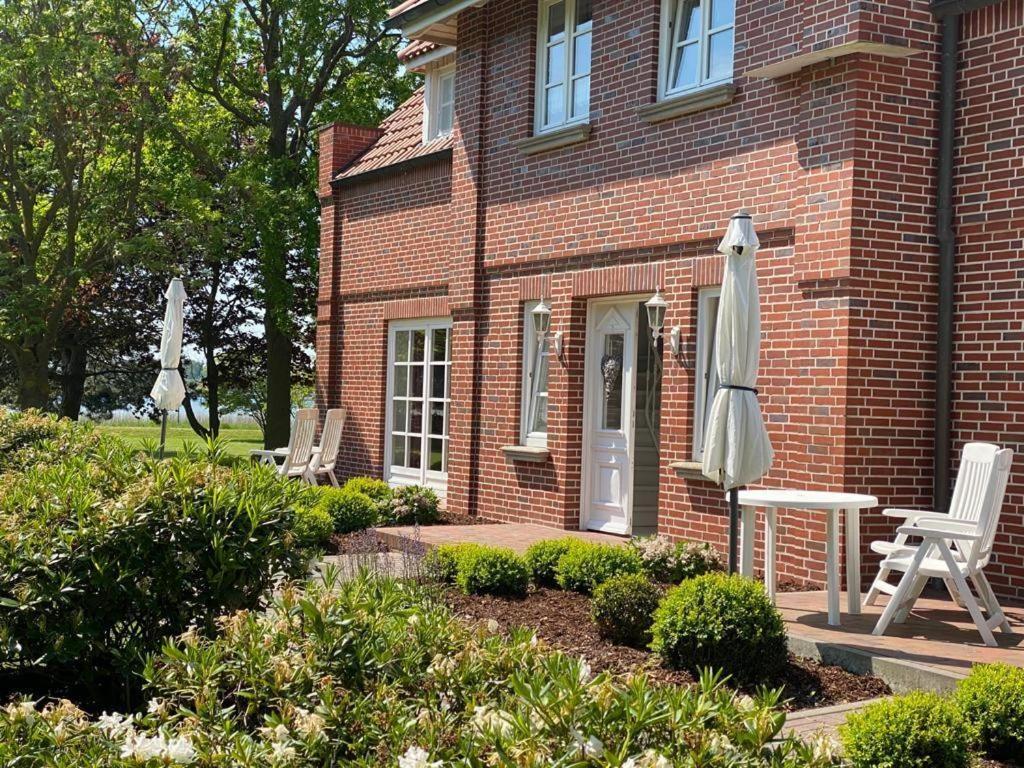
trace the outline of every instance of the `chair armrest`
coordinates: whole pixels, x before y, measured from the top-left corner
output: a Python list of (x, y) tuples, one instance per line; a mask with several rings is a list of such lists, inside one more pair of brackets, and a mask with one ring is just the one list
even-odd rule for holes
[(883, 509), (883, 515), (890, 517), (895, 517), (902, 518), (910, 522), (913, 522), (920, 519), (934, 519), (943, 520), (950, 519), (947, 513), (939, 513), (928, 510), (918, 510), (895, 508)]
[(925, 520), (913, 525), (903, 526), (898, 527), (898, 533), (910, 536), (916, 536), (924, 538), (944, 538), (966, 540), (978, 540), (982, 538), (982, 534), (978, 532), (976, 524), (949, 520), (944, 521), (932, 520)]

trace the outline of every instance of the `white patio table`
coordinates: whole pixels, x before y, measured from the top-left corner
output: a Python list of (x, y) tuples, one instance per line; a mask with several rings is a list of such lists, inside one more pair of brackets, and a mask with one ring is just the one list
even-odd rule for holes
[(850, 614), (859, 614), (861, 610), (860, 579), (860, 543), (859, 510), (876, 507), (879, 501), (873, 495), (777, 489), (739, 491), (739, 503), (742, 509), (742, 542), (740, 572), (747, 577), (753, 577), (755, 514), (756, 508), (764, 508), (766, 521), (764, 546), (765, 550), (764, 575), (767, 592), (774, 602), (776, 591), (776, 510), (780, 508), (819, 511), (826, 512), (826, 557), (828, 608), (828, 624), (835, 626), (840, 625), (839, 528), (839, 513), (845, 510), (846, 522), (848, 610)]

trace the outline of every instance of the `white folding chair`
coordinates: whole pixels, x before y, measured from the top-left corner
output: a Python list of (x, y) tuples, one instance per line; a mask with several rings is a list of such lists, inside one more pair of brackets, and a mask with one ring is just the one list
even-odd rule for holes
[(308, 472), (308, 481), (312, 484), (316, 484), (319, 476), (326, 475), (333, 486), (338, 487), (339, 483), (334, 473), (346, 417), (346, 411), (343, 407), (328, 410), (326, 416), (319, 446), (313, 449), (313, 457)]
[(308, 474), (313, 455), (313, 446), (318, 418), (318, 410), (314, 408), (305, 408), (297, 411), (286, 454), (278, 468), (279, 474), (283, 476), (299, 478), (309, 482)]
[[(1012, 631), (982, 570), (990, 561), (1013, 456), (1012, 450), (985, 443), (969, 443), (964, 447), (949, 514), (911, 510), (885, 510), (884, 514), (905, 519), (894, 542), (873, 542), (870, 549), (885, 556), (865, 601), (870, 606), (882, 592), (892, 595), (872, 634), (883, 635), (890, 623), (905, 621), (929, 578), (941, 578), (955, 601), (969, 612), (987, 646), (997, 645), (992, 631), (996, 626), (1008, 633)], [(972, 582), (988, 616), (986, 620), (967, 582), (968, 578)], [(904, 574), (896, 587), (888, 583), (887, 578), (893, 570)], [(921, 538), (921, 544), (908, 544), (910, 538)]]

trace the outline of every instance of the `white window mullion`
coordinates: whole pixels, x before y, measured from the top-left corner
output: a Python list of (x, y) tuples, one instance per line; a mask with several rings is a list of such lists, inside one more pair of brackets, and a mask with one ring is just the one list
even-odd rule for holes
[[(661, 46), (659, 61), (660, 98), (672, 97), (728, 81), (733, 77), (732, 64), (735, 47), (734, 31), (735, 23), (735, 0), (700, 0), (696, 3), (691, 0), (663, 0)], [(690, 13), (699, 13), (699, 23), (694, 36), (690, 38)], [(714, 56), (718, 53), (718, 66), (716, 70)], [(687, 60), (689, 69), (683, 69)], [(689, 76), (682, 77), (689, 70)]]

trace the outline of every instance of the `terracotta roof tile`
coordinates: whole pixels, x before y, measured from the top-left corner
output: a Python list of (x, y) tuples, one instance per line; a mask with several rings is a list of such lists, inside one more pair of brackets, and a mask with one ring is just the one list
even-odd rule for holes
[(415, 40), (400, 51), (397, 55), (400, 62), (406, 63), (418, 57), (438, 49), (440, 45), (431, 41)]
[(415, 7), (429, 2), (429, 0), (402, 0), (404, 1), (393, 6), (389, 12), (389, 18), (394, 18)]
[(443, 136), (426, 144), (423, 143), (423, 89), (421, 88), (381, 123), (380, 128), (384, 131), (380, 138), (362, 155), (349, 166), (335, 175), (335, 179), (349, 178), (453, 147), (452, 135)]

